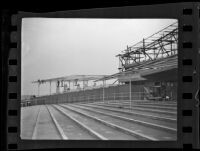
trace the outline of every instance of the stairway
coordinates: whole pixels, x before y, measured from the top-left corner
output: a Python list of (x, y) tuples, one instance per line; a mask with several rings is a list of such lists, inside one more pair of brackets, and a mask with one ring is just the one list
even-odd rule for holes
[(159, 100), (163, 97), (157, 97), (153, 96), (153, 95), (149, 88), (145, 87), (144, 86), (145, 95), (144, 93), (144, 98), (147, 100), (156, 100), (154, 101)]

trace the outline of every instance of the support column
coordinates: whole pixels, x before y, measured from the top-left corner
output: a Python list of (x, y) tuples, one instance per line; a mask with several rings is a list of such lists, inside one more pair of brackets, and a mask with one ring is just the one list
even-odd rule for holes
[(50, 96), (51, 94), (51, 80), (50, 82)]
[(40, 83), (38, 83), (38, 97), (40, 94)]
[(104, 97), (104, 83), (105, 81), (103, 79), (103, 101), (105, 104)]
[(132, 103), (131, 99), (132, 95), (131, 88), (132, 90), (131, 83), (131, 79), (130, 79), (129, 83), (129, 87), (130, 95), (129, 93), (130, 97), (130, 109), (132, 107)]
[(84, 81), (82, 81), (83, 83), (82, 82), (83, 86), (83, 91), (84, 89)]
[(57, 81), (56, 92), (57, 93), (61, 92), (60, 91), (60, 86), (59, 88), (60, 84), (60, 81)]
[(145, 40), (143, 38), (143, 53), (145, 56), (145, 60), (146, 62), (146, 58), (145, 47)]

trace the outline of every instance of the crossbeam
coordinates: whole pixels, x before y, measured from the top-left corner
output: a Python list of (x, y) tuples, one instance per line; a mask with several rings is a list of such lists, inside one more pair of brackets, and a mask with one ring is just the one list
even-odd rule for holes
[(130, 67), (130, 66), (138, 65), (138, 63), (143, 62), (156, 60), (160, 58), (164, 58), (177, 54), (177, 48), (178, 40), (177, 42), (178, 36), (178, 23), (176, 22), (172, 24), (154, 34), (148, 37), (137, 43), (132, 46), (127, 46), (127, 49), (122, 51), (122, 53), (117, 55), (117, 57), (119, 57), (120, 62), (119, 69), (120, 71), (124, 71)]

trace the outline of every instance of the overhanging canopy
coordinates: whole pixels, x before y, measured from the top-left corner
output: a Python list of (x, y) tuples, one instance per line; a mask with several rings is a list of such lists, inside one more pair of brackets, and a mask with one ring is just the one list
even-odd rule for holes
[(47, 82), (60, 81), (83, 81), (96, 80), (100, 78), (102, 78), (108, 75), (72, 75), (68, 76), (55, 78), (45, 79), (34, 81), (31, 83), (43, 83)]
[(117, 79), (122, 82), (130, 80), (133, 81), (140, 81), (147, 80), (147, 78), (143, 76), (145, 76), (153, 74), (162, 72), (166, 72), (173, 69), (177, 69), (178, 63), (178, 58), (177, 54), (164, 58), (162, 58), (155, 60), (150, 61), (142, 62), (139, 64), (135, 64), (130, 68), (125, 71), (117, 73), (112, 75), (106, 76), (95, 81), (100, 81), (114, 79), (118, 78)]

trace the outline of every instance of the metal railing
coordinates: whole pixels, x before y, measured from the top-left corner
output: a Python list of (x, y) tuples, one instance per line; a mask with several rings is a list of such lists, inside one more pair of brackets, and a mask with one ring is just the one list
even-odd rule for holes
[(146, 93), (144, 92), (132, 92), (131, 95), (131, 99), (130, 96), (130, 92), (122, 92), (118, 93), (113, 93), (107, 94), (106, 92), (103, 96), (103, 94), (93, 95), (85, 94), (77, 96), (71, 96), (65, 97), (67, 98), (60, 102), (67, 102), (71, 103), (80, 102), (88, 103), (97, 102), (109, 103), (114, 102), (129, 101), (132, 100), (130, 101), (139, 100), (145, 100), (145, 97)]
[[(31, 105), (46, 104), (66, 103), (93, 103), (98, 102), (110, 104), (116, 104), (124, 106), (132, 106), (132, 103), (144, 101), (149, 101), (147, 97), (149, 96), (149, 93), (145, 92), (131, 92), (131, 95), (130, 92), (123, 92), (115, 93), (104, 92), (96, 94), (95, 95), (86, 93), (71, 95), (62, 95), (54, 96), (54, 95), (46, 97), (39, 98), (35, 98), (35, 99), (30, 102), (32, 102)], [(161, 97), (160, 98), (161, 101), (165, 101), (165, 99)]]

